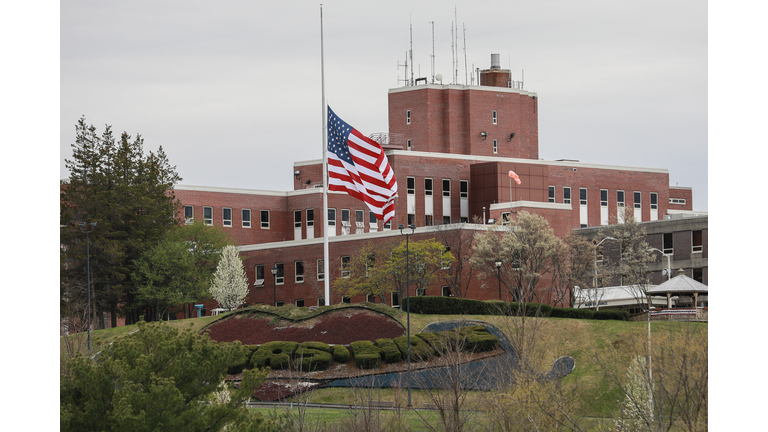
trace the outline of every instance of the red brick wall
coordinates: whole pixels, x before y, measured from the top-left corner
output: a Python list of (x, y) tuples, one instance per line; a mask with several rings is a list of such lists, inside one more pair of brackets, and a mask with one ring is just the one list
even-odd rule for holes
[(669, 198), (685, 199), (685, 204), (670, 204), (668, 199), (667, 202), (668, 208), (672, 210), (693, 210), (692, 206), (693, 200), (692, 188), (682, 188), (671, 186), (669, 188)]

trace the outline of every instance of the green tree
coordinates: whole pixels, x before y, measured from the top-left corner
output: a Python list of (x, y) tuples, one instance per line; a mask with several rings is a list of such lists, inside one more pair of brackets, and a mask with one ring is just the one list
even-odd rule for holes
[(94, 126), (86, 124), (85, 118), (81, 118), (76, 125), (76, 135), (72, 159), (64, 160), (71, 177), (61, 185), (60, 207), (62, 256), (63, 265), (61, 272), (62, 286), (72, 286), (72, 282), (85, 278), (86, 266), (85, 236), (78, 227), (82, 223), (97, 223), (91, 235), (91, 279), (98, 327), (104, 327), (103, 312), (111, 312), (112, 326), (116, 326), (118, 304), (124, 304), (131, 313), (127, 317), (128, 324), (136, 321), (139, 309), (148, 307), (136, 299), (136, 285), (132, 277), (135, 260), (162, 239), (168, 229), (178, 223), (175, 217), (178, 203), (173, 194), (173, 186), (181, 180), (161, 147), (156, 152), (144, 153), (142, 136), (137, 135), (133, 140), (126, 132), (116, 141), (109, 125), (99, 137)]
[[(566, 245), (556, 235), (545, 218), (529, 212), (521, 211), (508, 227), (490, 226), (488, 230), (476, 236), (472, 261), (480, 270), (479, 278), (499, 280), (514, 301), (530, 302), (540, 300), (538, 286), (541, 279), (546, 275), (552, 276), (555, 266), (566, 258)], [(494, 262), (501, 259), (502, 265), (498, 271)]]
[(408, 280), (406, 268), (410, 269), (410, 285), (412, 290), (423, 290), (436, 279), (438, 271), (445, 267), (450, 267), (454, 260), (453, 255), (439, 242), (434, 239), (427, 239), (419, 241), (403, 241), (398, 244), (394, 242), (389, 242), (377, 247), (366, 245), (350, 259), (349, 276), (340, 278), (333, 281), (334, 289), (346, 295), (354, 295), (369, 294), (378, 295), (384, 302), (387, 294), (395, 292), (398, 296), (402, 307)]
[[(249, 413), (245, 405), (252, 392), (266, 377), (266, 370), (244, 371), (240, 388), (222, 387), (228, 366), (244, 362), (248, 350), (238, 342), (220, 344), (190, 330), (180, 330), (167, 324), (159, 323), (139, 323), (138, 331), (115, 342), (104, 349), (96, 360), (83, 356), (72, 359), (64, 366), (60, 380), (60, 427), (62, 431), (147, 431), (170, 430), (201, 431), (240, 430), (263, 430), (264, 420)], [(221, 391), (229, 392), (225, 397), (221, 397)]]
[[(184, 305), (210, 298), (209, 288), (212, 275), (224, 247), (234, 244), (222, 227), (206, 226), (200, 221), (190, 225), (182, 225), (174, 227), (168, 231), (162, 241), (142, 254), (141, 258), (135, 262), (135, 270), (131, 275), (136, 284), (137, 299), (151, 306), (155, 313), (155, 319), (160, 319), (173, 306)], [(184, 306), (185, 317), (191, 316)]]

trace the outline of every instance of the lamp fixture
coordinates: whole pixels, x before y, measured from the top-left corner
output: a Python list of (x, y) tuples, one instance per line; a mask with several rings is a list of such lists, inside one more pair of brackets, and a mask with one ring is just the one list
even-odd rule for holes
[(486, 141), (487, 136), (487, 132), (483, 131), (481, 132), (480, 133), (480, 134), (484, 141), (485, 139)]
[(510, 142), (516, 135), (515, 133), (511, 133), (509, 138), (507, 142)]
[(294, 176), (298, 178), (300, 174), (300, 170), (294, 170)]

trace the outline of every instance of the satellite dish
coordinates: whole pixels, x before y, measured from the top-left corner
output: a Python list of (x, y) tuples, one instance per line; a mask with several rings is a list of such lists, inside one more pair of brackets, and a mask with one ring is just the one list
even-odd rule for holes
[(443, 77), (441, 73), (440, 75), (439, 73), (435, 75), (435, 79), (441, 82), (442, 82)]

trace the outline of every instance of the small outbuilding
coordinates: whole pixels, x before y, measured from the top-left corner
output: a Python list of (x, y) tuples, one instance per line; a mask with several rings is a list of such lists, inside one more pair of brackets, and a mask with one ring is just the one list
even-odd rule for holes
[(676, 303), (676, 307), (686, 307), (695, 308), (708, 306), (708, 286), (689, 277), (684, 274), (684, 269), (679, 269), (678, 275), (661, 284), (651, 288), (646, 291), (649, 298), (650, 305), (652, 297), (666, 296), (667, 302), (666, 308), (672, 308), (672, 298), (677, 296)]

